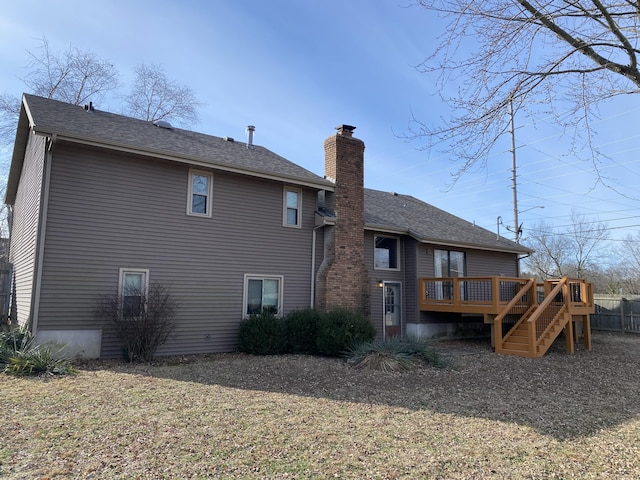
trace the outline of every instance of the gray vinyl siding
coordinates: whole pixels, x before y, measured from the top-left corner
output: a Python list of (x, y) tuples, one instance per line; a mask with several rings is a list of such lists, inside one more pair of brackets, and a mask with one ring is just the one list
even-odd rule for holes
[(45, 151), (46, 141), (44, 137), (31, 135), (28, 141), (18, 187), (15, 200), (11, 233), (10, 256), (10, 261), (14, 266), (17, 314), (18, 322), (23, 325), (30, 321), (32, 314), (33, 293), (36, 270), (37, 247), (38, 229), (41, 205), (41, 191), (45, 158)]
[(403, 287), (404, 311), (403, 323), (416, 323), (419, 314), (418, 297), (418, 256), (420, 252), (419, 247), (415, 239), (406, 236), (404, 241), (405, 263), (405, 278)]
[(124, 155), (115, 156), (96, 149), (79, 152), (60, 146), (55, 151), (51, 172), (51, 187), (44, 258), (40, 319), (40, 328), (55, 329), (104, 328), (102, 356), (118, 356), (121, 352), (113, 333), (104, 325), (97, 324), (91, 313), (100, 294), (117, 292), (119, 268), (149, 268), (150, 282), (159, 282), (170, 288), (180, 305), (176, 329), (159, 354), (205, 353), (231, 351), (236, 347), (238, 330), (243, 310), (244, 274), (284, 275), (283, 312), (309, 306), (311, 283), (311, 245), (317, 191), (304, 187), (302, 197), (302, 229), (282, 227), (283, 187), (281, 183), (213, 170), (212, 218), (187, 216), (188, 166)]
[(517, 261), (517, 254), (497, 252), (476, 250), (466, 250), (467, 276), (495, 276), (518, 277)]
[(417, 244), (417, 253), (416, 257), (417, 263), (417, 269), (418, 277), (433, 277), (435, 273), (434, 260), (434, 251), (435, 247), (432, 245)]

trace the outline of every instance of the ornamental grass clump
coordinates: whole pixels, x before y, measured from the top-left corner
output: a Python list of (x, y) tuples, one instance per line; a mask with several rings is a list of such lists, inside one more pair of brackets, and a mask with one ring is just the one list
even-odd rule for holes
[(71, 374), (75, 372), (68, 357), (63, 354), (64, 347), (48, 343), (37, 344), (29, 331), (20, 329), (14, 329), (0, 332), (0, 369), (3, 373), (16, 376), (50, 376)]
[(426, 341), (411, 337), (394, 337), (388, 339), (356, 344), (347, 352), (348, 362), (356, 368), (389, 372), (397, 372), (409, 370), (426, 365), (442, 368), (451, 367), (450, 362), (445, 359)]
[(4, 368), (11, 357), (15, 356), (16, 352), (22, 349), (28, 343), (29, 337), (29, 332), (23, 329), (14, 328), (12, 329), (0, 329), (0, 366)]

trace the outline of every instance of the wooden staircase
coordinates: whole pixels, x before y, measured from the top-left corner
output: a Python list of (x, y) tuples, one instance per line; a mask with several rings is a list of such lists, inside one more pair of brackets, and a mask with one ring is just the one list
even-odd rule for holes
[(565, 331), (567, 352), (574, 352), (574, 340), (577, 335), (577, 322), (582, 321), (585, 346), (591, 350), (590, 313), (593, 313), (591, 286), (582, 280), (571, 279), (564, 277), (558, 280), (548, 280), (542, 285), (536, 284), (533, 278), (529, 280), (498, 315), (493, 319), (493, 337), (496, 353), (515, 355), (531, 358), (542, 357), (560, 334)]

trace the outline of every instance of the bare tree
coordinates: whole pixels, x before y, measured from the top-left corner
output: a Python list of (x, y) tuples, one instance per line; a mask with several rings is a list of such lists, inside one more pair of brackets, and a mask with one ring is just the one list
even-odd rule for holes
[[(25, 90), (33, 94), (78, 105), (82, 105), (91, 101), (98, 103), (104, 100), (105, 96), (119, 87), (119, 75), (117, 69), (108, 61), (100, 58), (94, 54), (71, 47), (63, 52), (52, 52), (46, 38), (42, 38), (40, 45), (33, 51), (27, 51), (29, 58), (27, 75), (22, 79), (25, 86)], [(9, 144), (13, 141), (20, 105), (20, 96), (5, 93), (0, 96), (0, 143)]]
[(16, 125), (16, 120), (18, 116), (20, 108), (20, 100), (19, 98), (9, 94), (0, 94), (0, 144), (4, 144), (9, 145), (15, 135)]
[(526, 259), (526, 268), (539, 280), (564, 276), (583, 278), (590, 275), (598, 275), (603, 270), (601, 265), (595, 262), (597, 258), (602, 259), (603, 254), (602, 249), (606, 244), (609, 237), (609, 230), (607, 224), (596, 220), (590, 220), (580, 214), (573, 212), (571, 218), (571, 224), (563, 229), (555, 230), (544, 222), (540, 223), (530, 231), (528, 245), (536, 251)]
[(47, 40), (44, 37), (36, 52), (28, 52), (30, 57), (29, 72), (23, 80), (30, 93), (48, 98), (52, 98), (76, 105), (82, 105), (90, 101), (99, 102), (104, 99), (105, 94), (116, 89), (119, 85), (117, 69), (109, 61), (98, 57), (94, 54), (70, 47), (66, 52), (52, 53)]
[(150, 65), (142, 64), (136, 70), (136, 78), (132, 91), (125, 99), (125, 113), (137, 118), (149, 121), (165, 120), (184, 126), (190, 126), (198, 122), (197, 108), (201, 106), (197, 101), (192, 91), (189, 87), (177, 84), (168, 80), (162, 67), (158, 65)]
[(567, 234), (571, 240), (572, 248), (572, 262), (576, 277), (582, 277), (588, 273), (591, 265), (595, 262), (594, 257), (600, 257), (602, 253), (600, 249), (606, 242), (609, 238), (609, 230), (607, 224), (596, 220), (589, 220), (583, 215), (573, 212), (571, 216), (571, 226), (566, 230)]
[(620, 259), (620, 264), (619, 269), (621, 278), (624, 282), (624, 286), (629, 293), (636, 294), (640, 293), (640, 231), (634, 235), (628, 234), (622, 242), (615, 252)]
[(541, 281), (550, 278), (557, 278), (566, 275), (570, 246), (569, 238), (563, 235), (558, 235), (554, 233), (552, 227), (542, 221), (530, 230), (527, 245), (535, 250), (526, 260), (526, 265), (531, 274)]
[[(434, 126), (415, 119), (409, 137), (427, 140), (427, 148), (438, 144), (461, 160), (456, 178), (473, 167), (485, 165), (488, 153), (508, 127), (507, 107), (512, 102), (515, 110), (530, 111), (548, 109), (558, 124), (574, 135), (574, 141), (584, 134), (591, 149), (590, 157), (598, 180), (602, 182), (597, 166), (600, 153), (591, 141), (593, 131), (590, 127), (600, 102), (615, 96), (640, 92), (640, 71), (638, 65), (640, 33), (640, 2), (629, 0), (604, 3), (598, 0), (416, 0), (417, 4), (446, 18), (449, 22), (434, 53), (417, 67), (422, 71), (436, 74), (438, 91), (454, 111), (452, 118)], [(458, 87), (452, 96), (447, 93)]]

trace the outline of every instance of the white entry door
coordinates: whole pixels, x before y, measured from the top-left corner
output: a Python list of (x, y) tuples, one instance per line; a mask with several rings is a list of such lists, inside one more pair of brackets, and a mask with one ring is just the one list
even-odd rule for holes
[(384, 337), (389, 338), (401, 335), (402, 307), (402, 299), (401, 284), (397, 282), (384, 282), (384, 297), (383, 302), (384, 324)]

